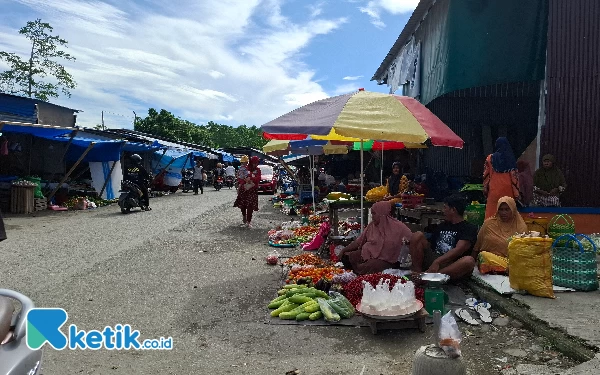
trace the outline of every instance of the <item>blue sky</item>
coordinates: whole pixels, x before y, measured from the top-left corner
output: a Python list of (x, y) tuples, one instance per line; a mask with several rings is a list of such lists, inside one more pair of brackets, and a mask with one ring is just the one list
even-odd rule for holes
[[(182, 0), (167, 2), (160, 0), (0, 0), (0, 50), (27, 56), (28, 41), (17, 33), (27, 21), (40, 18), (54, 27), (54, 32), (70, 42), (68, 51), (78, 59), (65, 64), (78, 83), (70, 98), (62, 97), (51, 102), (85, 111), (78, 115), (78, 124), (90, 127), (101, 122), (101, 112), (105, 110), (105, 125), (115, 128), (132, 127), (133, 111), (144, 117), (150, 107), (169, 110), (176, 115), (197, 123), (212, 121), (233, 125), (246, 124), (259, 126), (297, 107), (325, 97), (351, 92), (361, 87), (371, 91), (388, 92), (388, 88), (369, 81), (392, 46), (419, 0)], [(0, 70), (7, 69), (0, 61)]]

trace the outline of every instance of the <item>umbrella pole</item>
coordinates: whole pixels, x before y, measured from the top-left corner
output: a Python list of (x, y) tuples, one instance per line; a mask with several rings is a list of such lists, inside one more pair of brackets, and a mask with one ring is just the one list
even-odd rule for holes
[(363, 171), (364, 165), (364, 157), (363, 153), (364, 149), (363, 144), (363, 139), (361, 139), (360, 142), (360, 151), (361, 173), (361, 195), (360, 199), (361, 203), (360, 214), (360, 222), (361, 224), (360, 229), (361, 233), (363, 232), (364, 224), (363, 222), (364, 216), (364, 169)]
[(383, 151), (383, 147), (382, 145), (381, 156), (381, 162), (380, 179), (380, 183), (382, 187), (383, 185), (383, 158), (384, 156)]
[(314, 171), (313, 171), (315, 168), (315, 157), (313, 154), (312, 159), (312, 164), (313, 166), (311, 170), (312, 186), (312, 192), (311, 197), (312, 195), (313, 210), (313, 214), (316, 214), (316, 210), (315, 197), (315, 190)]

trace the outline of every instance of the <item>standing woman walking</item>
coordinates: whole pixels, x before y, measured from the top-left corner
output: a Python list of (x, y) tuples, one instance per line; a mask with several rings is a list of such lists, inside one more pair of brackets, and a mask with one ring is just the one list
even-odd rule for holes
[(247, 174), (243, 179), (241, 175), (238, 180), (239, 186), (238, 195), (233, 207), (239, 207), (242, 213), (243, 226), (247, 226), (248, 228), (252, 228), (251, 223), (253, 212), (259, 210), (258, 205), (258, 186), (261, 179), (261, 172), (258, 166), (260, 159), (254, 155), (250, 160), (247, 171)]
[(517, 163), (513, 151), (507, 138), (501, 137), (496, 140), (496, 152), (488, 156), (486, 160), (483, 179), (484, 185), (484, 193), (487, 199), (485, 218), (489, 218), (495, 215), (500, 198), (507, 196), (513, 198), (516, 202), (521, 202), (521, 195), (519, 189), (519, 185)]

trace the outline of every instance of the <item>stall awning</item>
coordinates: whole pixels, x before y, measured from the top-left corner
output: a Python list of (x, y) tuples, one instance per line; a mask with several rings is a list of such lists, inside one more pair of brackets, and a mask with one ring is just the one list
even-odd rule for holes
[(49, 125), (35, 124), (24, 123), (8, 122), (0, 122), (0, 132), (5, 133), (11, 133), (30, 134), (34, 136), (38, 136), (53, 137), (65, 135), (69, 134), (78, 129), (75, 128), (67, 127), (61, 127)]
[(163, 149), (167, 148), (166, 147), (161, 145), (157, 146), (153, 144), (151, 145), (143, 143), (133, 142), (128, 142), (122, 147), (122, 151), (137, 153), (148, 152)]

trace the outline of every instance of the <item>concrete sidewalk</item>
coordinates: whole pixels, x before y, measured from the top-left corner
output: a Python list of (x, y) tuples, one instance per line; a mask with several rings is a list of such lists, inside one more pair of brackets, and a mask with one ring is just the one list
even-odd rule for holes
[[(537, 334), (545, 337), (562, 352), (566, 355), (584, 363), (564, 373), (569, 375), (590, 374), (600, 374), (600, 325), (600, 291), (586, 292), (566, 292), (556, 293), (556, 299), (543, 298), (527, 295), (515, 294), (511, 296), (502, 295), (471, 280), (469, 284), (475, 294), (491, 303), (494, 308), (519, 321), (530, 330)], [(553, 369), (541, 367), (537, 370), (527, 369), (512, 369), (505, 374), (554, 374)]]

